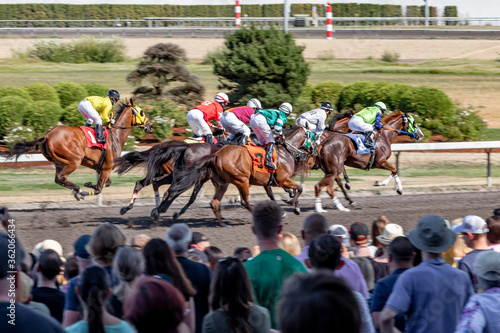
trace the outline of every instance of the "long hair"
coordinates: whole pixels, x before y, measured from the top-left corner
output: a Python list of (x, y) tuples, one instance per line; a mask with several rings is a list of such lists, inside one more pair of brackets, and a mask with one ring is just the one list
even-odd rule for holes
[(110, 283), (108, 274), (101, 266), (90, 266), (81, 273), (78, 283), (81, 299), (87, 308), (89, 333), (105, 333), (105, 329), (103, 321), (103, 311), (105, 307), (106, 294), (110, 287)]
[(210, 301), (213, 312), (220, 308), (224, 308), (228, 320), (231, 328), (231, 332), (238, 333), (248, 333), (252, 331), (251, 328), (249, 315), (250, 313), (250, 304), (253, 300), (253, 296), (251, 287), (251, 283), (247, 272), (242, 262), (236, 257), (228, 257), (230, 258), (220, 260), (217, 267), (211, 286), (211, 292)]
[(181, 266), (177, 260), (173, 251), (165, 241), (159, 238), (154, 238), (147, 243), (143, 251), (145, 259), (145, 273), (150, 276), (162, 274), (165, 274), (172, 278), (174, 286), (180, 290), (187, 302), (191, 296), (195, 295), (196, 291), (192, 286), (191, 282), (187, 278)]
[(131, 289), (129, 284), (137, 278), (142, 272), (144, 268), (144, 259), (141, 251), (128, 246), (126, 246), (119, 249), (116, 254), (113, 263), (113, 269), (117, 275), (121, 277), (121, 281), (119, 285), (113, 289), (113, 292), (119, 300), (123, 302), (125, 298), (130, 292)]
[(372, 245), (378, 248), (380, 243), (376, 237), (382, 235), (384, 227), (391, 222), (384, 216), (380, 216), (375, 220), (373, 221), (372, 226), (372, 230), (371, 235)]

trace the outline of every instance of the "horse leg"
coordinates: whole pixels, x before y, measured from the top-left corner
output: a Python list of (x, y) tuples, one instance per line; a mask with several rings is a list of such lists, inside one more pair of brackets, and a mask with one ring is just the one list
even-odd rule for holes
[(222, 199), (224, 195), (227, 190), (229, 183), (225, 182), (221, 184), (214, 181), (213, 181), (215, 188), (215, 193), (211, 203), (211, 207), (216, 217), (218, 223), (220, 227), (224, 227), (228, 226), (228, 225), (222, 222), (222, 218), (220, 212), (220, 202)]
[(345, 189), (340, 178), (340, 176), (337, 176), (335, 179), (337, 183), (337, 184), (340, 188), (341, 189), (343, 194), (345, 198), (349, 203), (349, 205), (353, 206), (356, 204), (349, 196), (346, 190), (347, 186), (348, 183), (346, 181), (346, 184)]
[(326, 213), (327, 211), (322, 208), (322, 204), (320, 196), (321, 191), (324, 187), (329, 185), (331, 183), (330, 179), (335, 176), (331, 174), (325, 174), (324, 178), (319, 182), (315, 185), (315, 208), (316, 212), (321, 213)]
[(160, 206), (161, 202), (159, 191), (160, 187), (167, 184), (171, 184), (172, 180), (172, 174), (169, 174), (158, 178), (153, 179), (153, 186), (155, 197), (155, 203), (157, 208)]
[(80, 193), (84, 196), (88, 196), (97, 195), (101, 193), (105, 183), (107, 182), (110, 176), (112, 170), (110, 169), (108, 170), (101, 170), (101, 174), (100, 172), (99, 177), (95, 190), (96, 191), (84, 191)]
[(146, 178), (143, 179), (136, 182), (131, 200), (128, 206), (124, 207), (121, 208), (120, 213), (122, 215), (123, 215), (128, 211), (132, 209), (136, 200), (138, 194), (141, 189), (149, 184), (150, 183), (146, 184)]
[(379, 168), (384, 169), (391, 171), (391, 175), (385, 180), (381, 183), (376, 182), (375, 181), (374, 186), (383, 186), (387, 185), (392, 178), (394, 178), (396, 186), (396, 190), (398, 194), (402, 195), (403, 191), (403, 187), (400, 179), (397, 173), (397, 169), (390, 163), (386, 160), (379, 167)]
[[(335, 195), (334, 190), (333, 182), (327, 186), (327, 192), (330, 196), (331, 197), (333, 202), (337, 208), (338, 210), (342, 211), (346, 211), (346, 212), (350, 211), (349, 209), (345, 207)], [(345, 191), (343, 190), (344, 195), (345, 195), (347, 199), (348, 197)], [(336, 179), (340, 180), (340, 177), (338, 176), (334, 179), (338, 180)]]
[[(351, 189), (350, 184), (349, 178), (345, 169), (345, 166), (343, 169), (343, 175), (345, 182), (345, 187), (348, 191), (349, 190)], [(340, 182), (340, 179), (339, 180)]]
[(81, 191), (79, 186), (71, 182), (67, 179), (69, 175), (77, 169), (80, 163), (74, 163), (72, 164), (68, 164), (63, 167), (56, 165), (55, 183), (62, 186), (72, 190), (72, 193), (78, 201), (84, 198)]
[(184, 214), (190, 206), (194, 203), (196, 199), (198, 194), (203, 186), (208, 180), (208, 179), (201, 181), (200, 184), (199, 184), (195, 186), (188, 202), (181, 210), (179, 213), (175, 213), (173, 216), (173, 221), (177, 220), (179, 216)]
[(268, 196), (272, 201), (276, 201), (273, 193), (272, 188), (271, 186), (264, 186), (266, 193)]
[(292, 204), (294, 207), (294, 214), (299, 215), (300, 213), (300, 209), (298, 206), (299, 201), (298, 200), (303, 190), (302, 189), (302, 185), (297, 184), (297, 183), (290, 178), (287, 178), (283, 183), (283, 187), (293, 189), (296, 194), (292, 200), (293, 200)]
[(234, 183), (234, 185), (237, 187), (241, 197), (241, 205), (245, 208), (251, 212), (253, 210), (252, 209), (249, 202), (249, 187), (248, 182), (240, 181)]

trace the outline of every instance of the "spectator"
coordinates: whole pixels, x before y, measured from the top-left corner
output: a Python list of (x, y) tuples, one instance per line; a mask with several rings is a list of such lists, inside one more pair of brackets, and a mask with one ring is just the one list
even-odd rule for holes
[[(0, 332), (19, 333), (29, 332), (32, 333), (65, 333), (60, 324), (53, 318), (49, 316), (43, 315), (29, 308), (25, 305), (20, 303), (15, 303), (15, 299), (12, 293), (11, 286), (14, 285), (15, 293), (20, 293), (19, 284), (20, 286), (20, 264), (25, 254), (24, 250), (18, 239), (15, 241), (15, 259), (17, 273), (7, 273), (13, 269), (8, 262), (13, 259), (8, 255), (10, 240), (9, 235), (0, 231), (0, 316), (3, 320), (0, 320)], [(0, 219), (3, 225), (7, 226), (9, 218), (5, 211), (0, 212)]]
[(184, 299), (181, 293), (174, 287), (170, 284), (162, 280), (151, 277), (146, 277), (138, 280), (132, 291), (131, 295), (127, 298), (124, 305), (125, 317), (135, 328), (138, 333), (164, 332), (165, 333), (179, 333), (190, 332), (183, 320), (184, 318)]
[(243, 247), (239, 247), (241, 248), (237, 248), (234, 253), (234, 256), (238, 257), (243, 263), (245, 262), (252, 257), (252, 253), (249, 248)]
[[(390, 244), (388, 249), (389, 257), (389, 267), (391, 275), (378, 281), (375, 288), (371, 304), (371, 309), (373, 321), (376, 329), (380, 329), (380, 314), (384, 307), (386, 302), (390, 295), (399, 276), (405, 271), (412, 267), (413, 257), (414, 256), (413, 247), (409, 240), (403, 236), (398, 236)], [(395, 320), (395, 326), (400, 332), (404, 332), (406, 323), (404, 315), (398, 315)]]
[(474, 293), (471, 282), (467, 275), (462, 271), (454, 269), (441, 258), (441, 253), (451, 247), (455, 241), (456, 234), (447, 228), (445, 220), (437, 215), (427, 215), (418, 221), (417, 227), (410, 231), (408, 238), (413, 245), (422, 251), (422, 262), (416, 267), (409, 269), (397, 279), (392, 292), (380, 316), (381, 333), (393, 332), (394, 326), (394, 318), (399, 314), (408, 314), (408, 321), (406, 331), (411, 333), (416, 332), (436, 332), (445, 333), (452, 332), (458, 321), (462, 310), (470, 296)]
[[(331, 235), (321, 235), (310, 244), (308, 255), (310, 256), (306, 262), (310, 268), (319, 269), (325, 269), (331, 271), (335, 271), (340, 263), (341, 261), (341, 244), (338, 239)], [(358, 306), (361, 322), (361, 333), (375, 332), (368, 307), (364, 297), (359, 292), (353, 291), (352, 292)], [(370, 267), (369, 261), (366, 267)]]
[(62, 247), (60, 243), (54, 240), (48, 239), (45, 240), (36, 244), (33, 249), (32, 253), (38, 258), (40, 258), (41, 253), (44, 251), (49, 249), (55, 251), (60, 258), (60, 259), (64, 264), (66, 260), (63, 255), (63, 251)]
[[(371, 293), (375, 286), (375, 277), (374, 268), (372, 263), (369, 258), (365, 257), (354, 257), (350, 260), (357, 264), (360, 269), (364, 279), (369, 293)], [(371, 299), (371, 294), (370, 297)]]
[(212, 312), (206, 315), (203, 321), (203, 333), (232, 332), (244, 332), (267, 333), (270, 331), (270, 316), (269, 312), (266, 308), (253, 304), (254, 300), (252, 292), (252, 287), (246, 270), (242, 262), (236, 257), (229, 257), (220, 260), (212, 282), (210, 300)]
[(34, 283), (33, 279), (31, 279), (28, 275), (23, 272), (19, 272), (19, 281), (20, 287), (18, 292), (16, 295), (16, 300), (25, 305), (31, 309), (40, 313), (47, 316), (51, 316), (50, 310), (45, 304), (38, 302), (32, 300), (32, 290)]
[(57, 253), (52, 250), (44, 250), (40, 255), (36, 270), (38, 282), (37, 287), (32, 290), (33, 301), (45, 304), (49, 308), (51, 316), (60, 322), (62, 322), (65, 299), (65, 294), (59, 290), (56, 281), (56, 277), (60, 272), (62, 263)]
[(171, 249), (173, 250), (186, 276), (190, 281), (196, 292), (194, 299), (196, 324), (195, 328), (197, 333), (202, 333), (202, 325), (203, 317), (209, 312), (208, 300), (211, 278), (211, 271), (207, 266), (187, 259), (188, 249), (192, 239), (192, 232), (186, 224), (182, 223), (179, 223), (172, 225), (166, 234), (166, 240)]
[(65, 328), (67, 333), (99, 333), (103, 332), (124, 333), (134, 333), (133, 328), (127, 322), (123, 321), (109, 313), (106, 308), (106, 302), (110, 294), (110, 283), (109, 274), (103, 267), (97, 266), (90, 266), (83, 271), (79, 279), (77, 289), (77, 294), (81, 302), (84, 312), (83, 319)]
[(304, 265), (284, 250), (280, 249), (278, 245), (278, 239), (282, 229), (282, 213), (281, 209), (277, 203), (273, 201), (267, 201), (257, 204), (253, 211), (253, 222), (252, 231), (256, 236), (258, 244), (261, 250), (260, 254), (252, 259), (245, 262), (253, 288), (257, 303), (258, 304), (267, 308), (271, 315), (271, 324), (272, 328), (276, 328), (275, 313), (275, 307), (283, 281), (290, 275), (297, 272), (306, 272)]
[(477, 255), (473, 268), (477, 278), (480, 289), (485, 292), (481, 294), (473, 295), (469, 300), (462, 313), (461, 319), (456, 328), (456, 333), (479, 332), (485, 332), (487, 333), (500, 332), (500, 318), (498, 315), (498, 310), (500, 307), (500, 253), (493, 251), (483, 251)]
[(328, 228), (328, 232), (332, 235), (338, 238), (338, 239), (341, 243), (342, 247), (342, 257), (349, 258), (351, 258), (351, 253), (353, 258), (354, 257), (353, 252), (349, 252), (348, 250), (350, 246), (350, 237), (347, 228), (342, 225), (338, 224), (334, 224)]
[(300, 243), (297, 237), (294, 235), (288, 232), (283, 232), (280, 236), (279, 240), (278, 241), (278, 246), (282, 249), (289, 253), (291, 255), (295, 257), (301, 254), (302, 250), (301, 249)]
[(351, 245), (353, 249), (355, 256), (359, 256), (366, 257), (370, 258), (373, 251), (369, 248), (368, 243), (368, 227), (363, 223), (358, 222), (351, 225), (350, 229)]
[(486, 222), (489, 230), (487, 234), (488, 245), (490, 249), (492, 249), (497, 252), (500, 252), (500, 216), (492, 216), (485, 220), (487, 221)]
[(211, 246), (209, 240), (206, 236), (199, 232), (193, 232), (192, 234), (192, 238), (189, 251), (188, 250), (189, 255), (193, 255), (198, 257), (202, 262), (203, 264), (207, 264), (209, 259), (208, 258), (204, 251), (207, 248)]
[(66, 258), (66, 262), (64, 266), (64, 281), (63, 285), (60, 286), (60, 290), (65, 293), (67, 291), (68, 285), (69, 280), (79, 275), (79, 268), (74, 256), (70, 257)]
[(372, 243), (370, 247), (372, 253), (371, 257), (373, 258), (376, 257), (376, 252), (379, 248), (380, 247), (380, 243), (378, 239), (376, 238), (382, 234), (385, 226), (391, 222), (384, 216), (379, 216), (374, 222), (373, 220), (372, 226), (371, 239)]
[(390, 223), (385, 226), (381, 235), (377, 236), (378, 246), (377, 256), (373, 260), (373, 265), (375, 277), (375, 282), (389, 275), (388, 253), (387, 248), (394, 238), (404, 235), (403, 229), (399, 224)]
[(357, 301), (352, 292), (344, 283), (341, 279), (335, 277), (329, 272), (320, 270), (311, 274), (301, 275), (295, 275), (289, 278), (283, 286), (282, 293), (278, 307), (278, 315), (281, 333), (326, 332), (359, 333), (361, 328), (359, 309), (357, 305)]
[(132, 247), (138, 250), (142, 251), (142, 250), (147, 243), (151, 240), (151, 237), (148, 235), (144, 234), (140, 234), (135, 236), (131, 239), (131, 247)]
[(133, 284), (136, 280), (143, 273), (144, 267), (144, 259), (141, 251), (135, 248), (127, 246), (119, 248), (114, 258), (113, 265), (113, 270), (116, 275), (120, 277), (120, 283), (112, 290), (112, 294), (110, 297), (109, 302), (113, 315), (119, 318), (123, 318), (123, 304), (127, 296), (130, 294)]
[(301, 235), (305, 245), (301, 253), (294, 257), (298, 260), (305, 266), (305, 261), (308, 257), (308, 251), (310, 243), (320, 235), (328, 233), (328, 222), (326, 218), (322, 215), (318, 213), (313, 213), (308, 216), (304, 219), (303, 226), (301, 231)]
[(493, 213), (494, 216), (500, 216), (500, 208), (498, 208), (494, 210)]
[(461, 233), (467, 246), (473, 249), (473, 251), (467, 254), (459, 263), (458, 268), (467, 273), (473, 284), (475, 292), (478, 292), (478, 285), (474, 275), (473, 266), (475, 260), (478, 254), (484, 251), (491, 251), (488, 245), (487, 234), (489, 230), (485, 220), (478, 216), (474, 215), (469, 215), (464, 217), (463, 224), (453, 229), (457, 233)]
[(210, 246), (203, 251), (207, 255), (208, 261), (207, 265), (214, 274), (218, 264), (218, 260), (223, 258), (223, 255), (222, 250), (217, 247), (213, 246)]

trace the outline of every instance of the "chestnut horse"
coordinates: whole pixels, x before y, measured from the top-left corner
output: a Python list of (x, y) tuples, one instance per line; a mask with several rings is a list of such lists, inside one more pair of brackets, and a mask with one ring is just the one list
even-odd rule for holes
[[(115, 116), (116, 121), (108, 131), (108, 146), (102, 167), (97, 168), (100, 160), (102, 151), (97, 148), (87, 148), (85, 134), (79, 127), (59, 126), (52, 129), (42, 138), (35, 141), (14, 144), (9, 156), (18, 158), (21, 154), (39, 149), (48, 161), (52, 162), (56, 166), (55, 183), (70, 189), (77, 200), (82, 200), (86, 196), (100, 194), (103, 187), (111, 184), (110, 176), (113, 166), (114, 159), (119, 156), (132, 128), (136, 126), (142, 128), (148, 133), (152, 132), (153, 126), (139, 107), (135, 105), (134, 101), (126, 99), (126, 103), (121, 105)], [(68, 181), (68, 176), (81, 165), (95, 170), (100, 175), (96, 186), (86, 182), (85, 186), (92, 188), (95, 191), (81, 191), (79, 186)]]
[[(344, 169), (344, 165), (356, 168), (365, 169), (369, 162), (370, 158), (370, 154), (366, 154), (360, 155), (356, 153), (356, 148), (349, 137), (339, 134), (335, 134), (326, 139), (323, 143), (318, 158), (321, 169), (325, 172), (325, 176), (315, 187), (315, 193), (316, 197), (315, 206), (317, 212), (327, 212), (322, 209), (320, 194), (322, 189), (326, 186), (329, 194), (337, 208), (342, 211), (348, 211), (335, 196), (333, 188), (333, 181), (340, 173)], [(383, 131), (377, 135), (375, 140), (376, 154), (374, 163), (372, 168), (376, 168), (385, 169), (391, 171), (391, 175), (381, 183), (375, 182), (374, 186), (386, 186), (393, 177), (397, 187), (397, 193), (402, 194), (402, 184), (397, 174), (397, 170), (388, 160), (391, 155), (391, 145), (397, 135), (402, 134), (410, 135), (415, 141), (419, 141), (423, 138), (423, 134), (412, 116), (400, 111), (396, 111), (384, 118), (384, 122)]]

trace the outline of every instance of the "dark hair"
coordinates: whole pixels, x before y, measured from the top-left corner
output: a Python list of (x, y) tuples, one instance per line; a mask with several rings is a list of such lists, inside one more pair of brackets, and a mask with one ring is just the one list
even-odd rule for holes
[(500, 216), (500, 208), (498, 208), (494, 210), (493, 213), (494, 216)]
[(311, 242), (308, 252), (308, 256), (311, 263), (314, 268), (325, 268), (331, 270), (335, 270), (340, 263), (342, 249), (341, 244), (338, 239), (334, 236), (329, 234), (320, 235), (320, 236)]
[(79, 268), (77, 263), (73, 256), (70, 256), (66, 261), (64, 268), (64, 278), (68, 281), (79, 274)]
[(187, 278), (173, 251), (164, 240), (158, 238), (154, 238), (147, 243), (143, 250), (145, 261), (145, 274), (153, 276), (155, 275), (164, 274), (168, 275), (173, 280), (173, 285), (181, 291), (186, 301), (191, 297), (195, 295), (196, 291), (192, 286), (191, 282)]
[(372, 224), (372, 230), (371, 235), (372, 245), (378, 248), (380, 243), (376, 237), (382, 235), (384, 227), (391, 222), (384, 216), (379, 216)]
[(163, 333), (176, 333), (178, 325), (184, 320), (184, 299), (181, 293), (172, 285), (162, 280), (151, 277), (145, 277), (138, 280), (129, 297), (126, 298), (124, 305), (124, 318), (134, 325), (138, 333), (143, 333), (156, 332), (161, 328)]
[(235, 257), (229, 257), (219, 261), (211, 286), (211, 291), (210, 302), (213, 311), (223, 307), (227, 316), (231, 329), (229, 331), (237, 333), (247, 333), (251, 332), (251, 327), (249, 322), (250, 304), (253, 300), (252, 287), (248, 274), (245, 267), (239, 258)]
[(490, 244), (499, 244), (500, 242), (500, 216), (495, 215), (490, 217), (486, 219), (486, 221), (489, 231), (487, 234), (487, 239)]
[(58, 254), (54, 250), (48, 249), (42, 252), (40, 256), (38, 265), (40, 272), (46, 279), (51, 280), (55, 278), (59, 274), (62, 263), (61, 259), (60, 259)]
[(210, 264), (210, 268), (211, 268), (213, 272), (214, 270), (217, 266), (218, 262), (219, 259), (223, 258), (223, 255), (222, 250), (217, 247), (213, 246), (212, 246), (205, 248), (204, 253), (207, 255), (208, 261)]
[(396, 263), (412, 262), (414, 250), (413, 246), (407, 237), (399, 236), (394, 239), (389, 246), (388, 252), (392, 255), (393, 259)]
[(267, 239), (273, 239), (278, 238), (278, 227), (281, 226), (282, 216), (282, 212), (280, 206), (276, 202), (272, 201), (265, 201), (256, 205), (253, 212), (253, 224), (256, 234), (258, 238)]
[(242, 262), (246, 262), (248, 259), (252, 257), (252, 253), (249, 248), (244, 247), (240, 247), (236, 249), (234, 253), (234, 256), (238, 257)]
[(105, 329), (102, 316), (107, 293), (110, 287), (110, 281), (108, 273), (101, 266), (91, 266), (83, 270), (78, 281), (78, 285), (80, 292), (80, 297), (85, 304), (88, 310), (88, 321), (89, 333), (105, 333)]
[(279, 325), (282, 333), (326, 332), (359, 333), (361, 318), (358, 303), (351, 290), (345, 284), (343, 280), (334, 276), (331, 271), (320, 271), (309, 274), (296, 274), (286, 280), (281, 291), (282, 295), (277, 308)]

